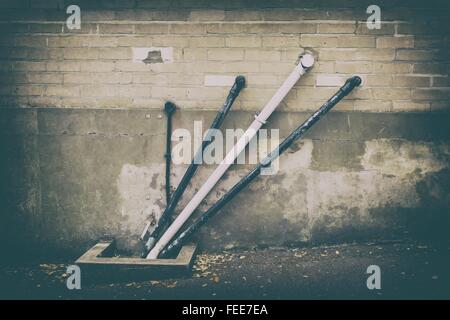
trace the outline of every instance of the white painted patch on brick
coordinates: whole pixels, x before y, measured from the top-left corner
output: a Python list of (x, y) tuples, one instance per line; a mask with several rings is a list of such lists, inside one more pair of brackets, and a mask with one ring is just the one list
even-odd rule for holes
[(322, 86), (331, 87), (335, 87), (341, 86), (345, 83), (345, 79), (343, 76), (333, 75), (318, 75), (316, 79), (316, 86), (320, 87)]
[(231, 76), (215, 75), (206, 75), (204, 79), (204, 85), (207, 86), (231, 86), (233, 85), (235, 81), (235, 77)]
[(133, 49), (132, 47), (133, 55), (133, 62), (136, 63), (144, 63), (143, 60), (144, 60), (149, 56), (149, 52), (155, 51), (159, 51), (161, 54), (162, 63), (172, 63), (173, 61), (173, 48), (171, 47), (134, 47)]

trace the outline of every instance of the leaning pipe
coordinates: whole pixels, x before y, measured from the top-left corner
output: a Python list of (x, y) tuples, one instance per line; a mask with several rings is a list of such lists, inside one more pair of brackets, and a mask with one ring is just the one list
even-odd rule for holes
[(141, 239), (146, 242), (144, 251), (142, 255), (145, 257), (150, 249), (154, 246), (155, 241), (166, 228), (175, 209), (185, 190), (196, 171), (198, 166), (198, 161), (194, 161), (197, 159), (201, 159), (204, 150), (212, 141), (212, 137), (213, 129), (218, 129), (222, 124), (232, 105), (245, 85), (245, 77), (240, 75), (235, 78), (235, 81), (223, 105), (217, 114), (205, 136), (201, 145), (196, 152), (194, 157), (176, 189), (171, 196), (166, 208), (160, 218), (152, 233), (150, 235), (149, 230), (150, 223), (147, 224), (141, 236)]
[(212, 206), (206, 212), (202, 214), (173, 241), (160, 254), (163, 258), (184, 244), (187, 239), (197, 230), (202, 226), (222, 208), (227, 203), (237, 194), (259, 176), (263, 168), (268, 166), (295, 141), (325, 114), (356, 87), (360, 85), (361, 81), (361, 77), (355, 76), (348, 79), (344, 85), (326, 102), (312, 115), (302, 124), (298, 127), (273, 151), (258, 164), (248, 175), (243, 178), (236, 184), (221, 198)]
[(259, 114), (255, 116), (255, 119), (247, 130), (221, 162), (215, 170), (190, 201), (150, 251), (146, 258), (149, 259), (156, 259), (161, 251), (175, 235), (194, 211), (232, 164), (239, 154), (243, 151), (246, 146), (252, 139), (260, 128), (266, 121), (303, 74), (314, 65), (314, 57), (310, 54), (305, 54), (300, 59), (297, 65), (275, 94)]

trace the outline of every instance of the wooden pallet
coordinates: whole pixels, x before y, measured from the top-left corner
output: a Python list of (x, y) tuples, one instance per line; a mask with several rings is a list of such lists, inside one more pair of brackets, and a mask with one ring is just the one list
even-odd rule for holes
[(116, 251), (115, 241), (100, 241), (77, 259), (76, 264), (80, 266), (83, 281), (94, 282), (116, 282), (158, 279), (164, 279), (184, 276), (189, 275), (194, 261), (194, 257), (197, 247), (195, 244), (188, 244), (182, 247), (176, 258), (172, 259), (146, 259), (142, 258), (114, 256)]

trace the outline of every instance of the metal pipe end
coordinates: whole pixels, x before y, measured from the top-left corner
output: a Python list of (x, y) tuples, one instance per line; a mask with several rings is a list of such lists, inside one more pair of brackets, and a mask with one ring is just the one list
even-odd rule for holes
[(353, 76), (351, 77), (346, 80), (346, 85), (348, 82), (348, 84), (353, 86), (354, 87), (359, 86), (362, 82), (362, 81), (361, 77), (357, 76)]
[(236, 85), (239, 90), (243, 88), (245, 86), (246, 82), (245, 77), (241, 75), (240, 75), (235, 78), (235, 83)]
[(315, 63), (315, 59), (313, 55), (310, 53), (304, 53), (300, 58), (300, 64), (301, 64), (303, 68), (307, 69), (311, 68), (314, 64)]
[(353, 76), (349, 78), (348, 78), (345, 83), (341, 88), (342, 91), (346, 94), (350, 93), (354, 88), (358, 86), (362, 83), (362, 79), (358, 76)]
[(169, 101), (168, 100), (165, 104), (164, 108), (165, 112), (169, 115), (173, 114), (176, 110), (176, 106), (173, 102)]

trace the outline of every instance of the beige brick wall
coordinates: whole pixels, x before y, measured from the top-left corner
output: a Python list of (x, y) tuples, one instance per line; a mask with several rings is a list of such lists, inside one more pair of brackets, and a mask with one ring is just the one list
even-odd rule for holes
[[(298, 55), (306, 48), (312, 48), (317, 54), (318, 62), (308, 75), (302, 78), (282, 104), (280, 110), (297, 111), (313, 109), (332, 94), (339, 82), (327, 81), (333, 77), (344, 78), (359, 73), (364, 79), (364, 86), (350, 96), (340, 109), (371, 112), (440, 111), (449, 110), (449, 21), (440, 3), (434, 5), (403, 1), (397, 2), (395, 7), (383, 0), (381, 4), (383, 24), (381, 30), (369, 30), (365, 25), (367, 1), (321, 1), (319, 5), (306, 1), (260, 2), (228, 1), (224, 3), (217, 1), (74, 1), (81, 6), (82, 30), (69, 30), (64, 23), (66, 17), (64, 1), (50, 1), (1, 1), (0, 16), (0, 105), (24, 107), (145, 108), (160, 109), (166, 99), (175, 100), (182, 108), (203, 109), (217, 109), (227, 95), (228, 87), (205, 87), (205, 78), (209, 76), (234, 76), (241, 74), (247, 77), (247, 86), (236, 103), (234, 109), (259, 110), (291, 71)], [(133, 62), (132, 50), (136, 47), (173, 47), (173, 61), (169, 63), (147, 64)]]

